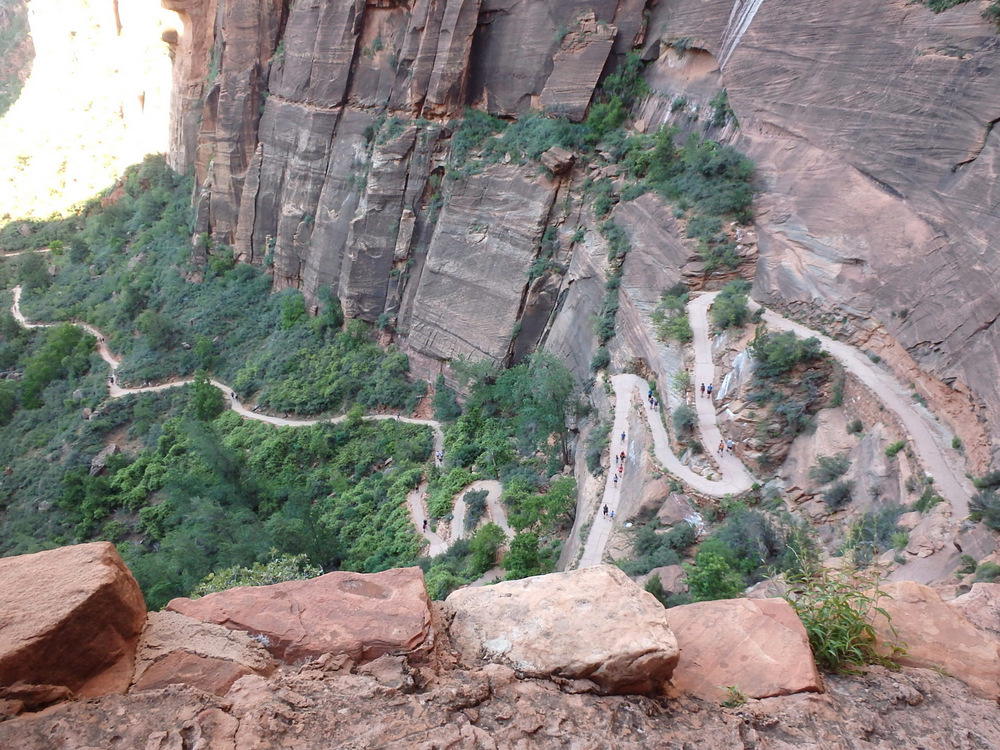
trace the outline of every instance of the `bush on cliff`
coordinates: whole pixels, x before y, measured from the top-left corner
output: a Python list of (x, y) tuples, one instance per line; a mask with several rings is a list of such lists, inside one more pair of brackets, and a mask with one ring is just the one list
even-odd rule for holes
[[(878, 573), (865, 574), (851, 571), (834, 571), (817, 566), (810, 566), (799, 574), (785, 576), (788, 590), (784, 597), (795, 610), (805, 627), (816, 662), (820, 668), (837, 673), (857, 673), (867, 664), (876, 664), (892, 668), (899, 668), (894, 659), (905, 653), (905, 644), (898, 642), (878, 644), (874, 624), (876, 617), (884, 617), (891, 627), (891, 617), (877, 602), (885, 595), (878, 586)], [(887, 649), (890, 656), (882, 655)]]

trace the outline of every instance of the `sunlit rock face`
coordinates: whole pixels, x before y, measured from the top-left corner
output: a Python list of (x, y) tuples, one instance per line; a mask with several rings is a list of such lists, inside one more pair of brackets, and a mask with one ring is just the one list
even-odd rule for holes
[(177, 17), (149, 2), (113, 3), (105, 0), (34, 0), (29, 5), (29, 26), (36, 54), (31, 71), (20, 97), (0, 122), (0, 217), (18, 218), (30, 215), (44, 217), (53, 212), (63, 212), (110, 186), (128, 165), (141, 161), (147, 153), (163, 152), (167, 147), (171, 69), (167, 44), (161, 40)]

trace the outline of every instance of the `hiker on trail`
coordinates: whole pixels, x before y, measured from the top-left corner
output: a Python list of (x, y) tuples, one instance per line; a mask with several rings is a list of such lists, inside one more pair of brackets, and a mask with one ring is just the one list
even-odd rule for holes
[(727, 447), (730, 454), (733, 454), (734, 450), (734, 446), (735, 444), (733, 440), (729, 439), (727, 442)]
[(710, 399), (713, 390), (713, 386), (714, 385), (710, 384), (707, 387), (707, 394)]
[(725, 444), (723, 440), (720, 440), (717, 451), (719, 455), (723, 455), (725, 447)]
[(615, 512), (616, 511), (612, 510), (610, 512), (610, 518), (613, 520), (615, 516)]
[(603, 508), (603, 513), (606, 518), (609, 514), (609, 509), (607, 505), (605, 504)]
[(614, 485), (616, 488), (618, 484), (618, 474), (614, 475), (614, 481), (613, 479)]
[(659, 406), (659, 404), (658, 399), (654, 399), (653, 402), (653, 406), (654, 410), (658, 410)]
[(623, 450), (620, 454), (620, 459), (623, 464), (626, 458), (626, 454)]
[(624, 442), (626, 438), (626, 433), (623, 431), (621, 434), (621, 438), (622, 442)]
[(706, 387), (704, 383), (702, 383), (700, 389), (701, 393), (704, 398), (705, 395)]
[(428, 519), (425, 518), (423, 521), (423, 531), (427, 533), (428, 527)]

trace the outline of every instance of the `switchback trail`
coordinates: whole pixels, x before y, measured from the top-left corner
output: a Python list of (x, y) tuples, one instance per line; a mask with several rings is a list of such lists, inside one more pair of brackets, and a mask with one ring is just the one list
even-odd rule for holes
[[(120, 398), (127, 395), (161, 391), (190, 384), (194, 378), (178, 378), (154, 385), (138, 387), (122, 387), (114, 375), (121, 362), (108, 348), (105, 335), (93, 325), (76, 321), (69, 322), (86, 331), (97, 339), (97, 352), (110, 367), (109, 394), (111, 398)], [(241, 403), (230, 386), (215, 379), (210, 379), (211, 384), (223, 393), (229, 403), (230, 408), (244, 418), (278, 426), (299, 427), (325, 423), (339, 423), (347, 420), (347, 415), (332, 417), (297, 419), (262, 414), (247, 408)], [(424, 538), (429, 546), (429, 556), (445, 553), (453, 541), (461, 537), (453, 532), (449, 540), (444, 540), (428, 527), (425, 531), (423, 523), (428, 517), (424, 501), (426, 494), (426, 481), (407, 495), (407, 502), (415, 528)], [(430, 427), (434, 433), (433, 449), (435, 453), (443, 450), (444, 437), (440, 422), (435, 420), (415, 418), (389, 414), (364, 415), (364, 420), (392, 420)], [(480, 484), (487, 485), (490, 490), (489, 510), (493, 520), (501, 526), (509, 536), (513, 535), (499, 500), (502, 490), (499, 483), (479, 482), (462, 491), (476, 488)], [(31, 329), (52, 327), (60, 323), (33, 323), (26, 320), (20, 310), (22, 290), (20, 285), (13, 288), (12, 315), (23, 328)]]
[[(714, 448), (722, 439), (713, 398), (701, 398), (695, 390), (699, 426), (706, 449), (712, 451), (719, 470), (704, 477), (682, 463), (671, 450), (669, 438), (659, 410), (651, 408), (645, 394), (649, 383), (635, 374), (619, 374), (611, 377), (615, 398), (615, 415), (610, 442), (612, 456), (625, 449), (627, 467), (632, 472), (637, 471), (637, 451), (643, 449), (627, 437), (628, 416), (634, 400), (638, 400), (639, 408), (644, 410), (653, 441), (654, 456), (666, 470), (697, 492), (714, 497), (738, 494), (750, 489), (755, 480), (736, 455), (714, 453)], [(612, 472), (607, 478), (605, 490), (597, 509), (577, 567), (587, 567), (600, 564), (615, 520), (610, 518), (610, 510), (617, 514), (620, 491)], [(695, 362), (693, 385), (716, 382), (709, 338), (708, 312), (712, 299), (705, 300), (703, 295), (691, 301), (687, 307), (692, 328)], [(603, 517), (604, 506), (609, 508), (609, 517)], [(625, 432), (627, 445), (620, 440)]]
[[(636, 471), (636, 447), (630, 439), (627, 445), (620, 442), (620, 435), (627, 430), (627, 420), (634, 398), (644, 408), (653, 439), (654, 455), (663, 467), (678, 479), (697, 492), (714, 497), (741, 493), (751, 488), (754, 478), (739, 458), (725, 452), (721, 456), (713, 450), (723, 438), (718, 425), (715, 398), (701, 397), (700, 383), (714, 383), (719, 393), (709, 334), (708, 312), (719, 292), (699, 294), (688, 303), (688, 312), (693, 334), (695, 399), (701, 437), (706, 450), (712, 451), (720, 476), (698, 474), (683, 464), (671, 450), (668, 436), (660, 414), (649, 406), (644, 391), (649, 387), (646, 380), (628, 373), (611, 377), (616, 400), (615, 415), (610, 441), (612, 457), (624, 448), (631, 471)], [(947, 450), (940, 432), (932, 428), (923, 414), (915, 408), (909, 395), (893, 377), (856, 349), (787, 319), (766, 309), (762, 317), (768, 325), (779, 330), (792, 331), (803, 338), (816, 337), (826, 351), (873, 391), (874, 395), (902, 421), (914, 450), (934, 478), (934, 486), (951, 505), (953, 522), (959, 522), (967, 516), (972, 487), (961, 470), (947, 460)], [(608, 475), (603, 496), (597, 507), (577, 568), (600, 565), (614, 521), (603, 516), (603, 507), (617, 512), (620, 488), (613, 482), (614, 471)], [(750, 300), (751, 309), (760, 305)]]
[[(969, 501), (974, 490), (963, 471), (947, 459), (949, 449), (945, 445), (940, 431), (933, 428), (926, 417), (915, 407), (911, 394), (887, 371), (879, 367), (866, 356), (855, 348), (832, 339), (805, 326), (787, 319), (772, 311), (766, 309), (762, 318), (768, 325), (781, 330), (791, 331), (802, 337), (815, 337), (820, 341), (823, 349), (828, 352), (870, 389), (881, 402), (900, 419), (909, 436), (908, 442), (934, 480), (934, 487), (952, 506), (952, 521), (958, 522), (967, 517), (969, 512)], [(760, 306), (751, 300), (752, 309)]]

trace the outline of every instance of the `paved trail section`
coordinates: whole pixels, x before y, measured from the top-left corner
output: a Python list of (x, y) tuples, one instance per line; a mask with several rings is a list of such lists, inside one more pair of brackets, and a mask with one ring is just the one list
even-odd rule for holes
[[(702, 397), (699, 385), (713, 383), (717, 394), (721, 378), (717, 377), (711, 349), (708, 314), (718, 292), (698, 294), (687, 306), (693, 334), (694, 370), (692, 383), (702, 443), (716, 461), (719, 473), (702, 476), (683, 464), (671, 450), (668, 435), (659, 413), (650, 407), (645, 397), (649, 382), (635, 375), (616, 375), (611, 378), (616, 400), (615, 416), (609, 443), (612, 457), (624, 449), (626, 453), (626, 470), (637, 471), (635, 452), (640, 449), (629, 440), (627, 446), (621, 442), (621, 434), (626, 431), (629, 412), (635, 400), (645, 411), (652, 436), (654, 456), (666, 470), (693, 490), (712, 497), (738, 494), (750, 489), (755, 480), (738, 457), (727, 452), (720, 456), (714, 449), (723, 438), (718, 424), (715, 397)], [(949, 461), (943, 435), (915, 405), (903, 386), (861, 352), (765, 309), (763, 320), (772, 328), (791, 331), (804, 338), (815, 336), (826, 350), (871, 390), (901, 421), (909, 434), (909, 442), (935, 481), (935, 487), (951, 505), (953, 521), (960, 521), (968, 515), (969, 500), (974, 490), (960, 467)], [(615, 521), (603, 515), (604, 506), (617, 512), (620, 488), (613, 482), (614, 472), (608, 474), (604, 493), (597, 507), (577, 568), (600, 564)], [(752, 310), (760, 306), (751, 300)]]
[[(72, 324), (81, 328), (97, 339), (97, 352), (110, 367), (109, 394), (111, 398), (119, 398), (128, 395), (159, 391), (191, 384), (194, 378), (179, 378), (155, 385), (125, 388), (118, 383), (115, 373), (121, 362), (108, 348), (105, 335), (91, 324), (73, 321)], [(430, 556), (442, 555), (464, 532), (464, 502), (462, 524), (453, 523), (453, 527), (461, 529), (458, 535), (453, 532), (450, 539), (445, 540), (429, 528), (424, 531), (424, 522), (428, 517), (424, 499), (426, 495), (426, 481), (406, 496), (414, 526), (427, 542)], [(225, 395), (231, 409), (243, 418), (267, 423), (278, 426), (299, 427), (324, 423), (339, 423), (347, 419), (346, 415), (331, 417), (296, 419), (262, 414), (247, 408), (236, 398), (233, 389), (221, 381), (210, 379), (211, 383)], [(488, 509), (491, 518), (501, 526), (509, 536), (513, 536), (500, 500), (502, 489), (499, 482), (476, 482), (465, 490), (485, 488), (489, 490)], [(363, 416), (367, 420), (393, 420), (430, 427), (434, 435), (433, 452), (443, 451), (444, 437), (439, 421), (385, 414)], [(28, 329), (52, 327), (60, 323), (33, 323), (26, 320), (20, 310), (21, 286), (13, 288), (14, 301), (10, 311), (19, 324)]]
[[(874, 363), (864, 354), (849, 345), (839, 342), (769, 310), (765, 310), (763, 319), (769, 326), (793, 332), (800, 337), (815, 337), (821, 342), (823, 349), (836, 358), (845, 368), (871, 389), (887, 408), (897, 415), (909, 435), (908, 442), (934, 480), (934, 487), (952, 506), (952, 519), (957, 522), (967, 517), (969, 512), (969, 501), (974, 491), (961, 466), (955, 465), (963, 461), (957, 453), (946, 446), (943, 431), (931, 422), (932, 416), (917, 407), (910, 392), (889, 373)], [(954, 455), (953, 461), (948, 461), (949, 449)], [(750, 302), (753, 308), (759, 307), (756, 303)]]
[[(703, 443), (712, 451), (719, 470), (703, 477), (683, 463), (671, 450), (669, 438), (660, 411), (652, 408), (647, 399), (648, 381), (633, 374), (622, 374), (611, 377), (615, 398), (615, 416), (609, 444), (612, 456), (626, 450), (625, 471), (638, 471), (637, 452), (643, 448), (628, 438), (628, 417), (634, 403), (644, 410), (653, 441), (654, 456), (664, 469), (697, 492), (714, 497), (739, 494), (750, 489), (755, 481), (738, 457), (727, 453), (720, 457), (713, 449), (722, 438), (713, 399), (696, 396), (698, 419)], [(582, 568), (601, 564), (606, 545), (617, 519), (610, 519), (610, 511), (617, 513), (621, 489), (615, 484), (613, 471), (607, 478), (605, 490), (597, 509), (577, 567)], [(707, 316), (710, 301), (703, 303), (698, 297), (688, 308), (694, 336), (695, 364), (695, 383), (715, 381)], [(602, 515), (605, 505), (609, 510), (609, 517)], [(620, 440), (623, 432), (627, 434), (625, 444)]]

